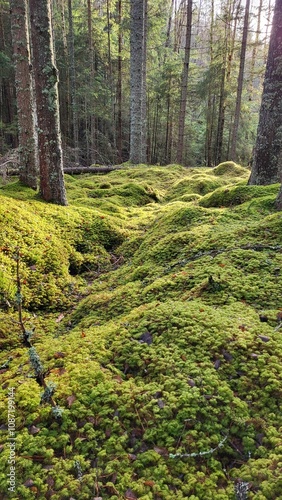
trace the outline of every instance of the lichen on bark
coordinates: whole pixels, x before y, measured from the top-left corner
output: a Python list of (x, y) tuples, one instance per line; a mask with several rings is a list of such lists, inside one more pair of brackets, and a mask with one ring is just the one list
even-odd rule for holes
[(40, 175), (40, 192), (42, 197), (47, 201), (63, 205), (67, 204), (66, 194), (63, 175), (63, 160), (59, 116), (58, 87), (58, 74), (55, 62), (55, 57), (53, 49), (53, 44), (51, 18), (51, 6), (49, 0), (40, 1), (40, 5), (36, 0), (30, 0), (31, 35), (32, 41), (32, 49), (36, 95), (38, 126), (39, 163)]

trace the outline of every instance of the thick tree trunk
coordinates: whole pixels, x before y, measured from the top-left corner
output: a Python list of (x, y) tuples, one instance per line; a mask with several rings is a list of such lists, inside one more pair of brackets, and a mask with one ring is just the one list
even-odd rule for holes
[(184, 140), (185, 125), (186, 109), (187, 99), (188, 77), (190, 59), (191, 43), (192, 14), (192, 0), (187, 0), (186, 34), (185, 45), (185, 53), (183, 67), (181, 86), (180, 109), (179, 115), (178, 134), (177, 157), (177, 162), (182, 163), (183, 156)]
[(281, 184), (280, 190), (277, 197), (276, 202), (276, 207), (278, 210), (282, 210), (282, 186)]
[(259, 121), (251, 175), (248, 183), (262, 185), (274, 183), (281, 181), (282, 171), (282, 0), (276, 0), (267, 62)]
[(239, 70), (237, 91), (235, 112), (234, 117), (234, 121), (232, 130), (231, 143), (231, 151), (230, 156), (231, 160), (236, 161), (236, 150), (238, 134), (241, 106), (243, 86), (244, 72), (246, 54), (249, 20), (250, 0), (246, 0), (245, 14), (244, 19), (243, 34), (241, 47), (240, 60), (240, 65)]
[(146, 101), (146, 86), (145, 88), (146, 72), (144, 66), (146, 59), (146, 45), (145, 40), (146, 32), (145, 28), (146, 14), (146, 0), (131, 0), (131, 22), (130, 45), (130, 85), (131, 89), (130, 104), (130, 161), (135, 164), (145, 162), (144, 153), (145, 148), (144, 143), (146, 135), (144, 128), (146, 125), (146, 120), (144, 104), (144, 98)]
[(15, 81), (18, 115), (19, 150), (20, 172), (19, 176), (20, 180), (23, 184), (37, 190), (37, 183), (38, 171), (36, 162), (35, 145), (34, 103), (32, 81), (30, 67), (30, 56), (27, 17), (27, 4), (26, 0), (10, 0), (11, 14), (11, 27), (15, 68)]
[(39, 158), (40, 182), (40, 193), (44, 200), (63, 205), (67, 204), (63, 175), (63, 160), (59, 119), (58, 96), (58, 76), (54, 57), (51, 21), (50, 0), (30, 0), (31, 33), (32, 39), (32, 63), (33, 63), (36, 92), (36, 102), (38, 122), (38, 136)]

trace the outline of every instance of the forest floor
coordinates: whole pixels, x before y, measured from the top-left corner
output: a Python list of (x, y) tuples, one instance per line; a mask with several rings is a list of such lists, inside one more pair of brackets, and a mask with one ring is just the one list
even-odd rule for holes
[[(23, 187), (14, 179), (0, 186), (0, 364), (1, 384), (0, 497), (4, 499), (101, 500), (115, 499), (166, 500), (282, 499), (282, 416), (281, 407), (282, 385), (282, 212), (275, 211), (274, 204), (279, 186), (246, 186), (250, 171), (229, 161), (213, 169), (201, 168), (186, 169), (176, 165), (165, 167), (130, 167), (104, 175), (66, 176), (69, 207), (60, 207), (42, 202), (32, 190)], [(8, 435), (8, 396), (15, 418), (15, 491), (9, 491), (13, 458)], [(23, 306), (23, 324), (33, 346), (33, 354), (23, 345), (18, 317), (18, 304)], [(41, 400), (43, 389), (37, 381), (40, 369), (56, 407)], [(17, 261), (19, 257), (19, 274), (17, 283)]]

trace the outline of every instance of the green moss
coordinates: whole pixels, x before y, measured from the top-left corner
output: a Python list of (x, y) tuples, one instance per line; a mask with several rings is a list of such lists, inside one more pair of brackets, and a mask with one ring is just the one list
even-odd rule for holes
[(168, 192), (166, 198), (169, 200), (176, 200), (183, 195), (192, 194), (204, 195), (216, 189), (224, 184), (221, 180), (209, 175), (201, 174), (195, 174), (176, 182), (171, 188)]
[(223, 188), (216, 189), (214, 192), (207, 195), (202, 198), (199, 202), (200, 205), (204, 207), (230, 207), (238, 205), (255, 198), (261, 198), (264, 196), (277, 195), (279, 187), (278, 185), (262, 186), (257, 186), (240, 185), (236, 186), (227, 186)]
[(231, 177), (249, 177), (250, 173), (251, 172), (247, 169), (231, 161), (227, 161), (227, 162), (220, 163), (219, 165), (214, 168), (213, 169), (213, 174), (217, 176), (226, 176), (230, 178)]
[[(231, 163), (212, 168), (185, 169), (176, 165), (165, 167), (136, 166), (102, 175), (66, 176), (70, 207), (57, 207), (39, 201), (35, 193), (14, 182), (1, 188), (0, 308), (1, 424), (6, 425), (8, 388), (15, 387), (17, 445), (17, 487), (13, 498), (87, 499), (98, 497), (117, 500), (134, 495), (142, 500), (221, 499), (235, 498), (236, 484), (241, 480), (248, 484), (250, 498), (279, 498), (281, 488), (279, 470), (281, 459), (281, 337), (282, 235), (281, 214), (273, 208), (278, 186), (245, 186), (248, 170)], [(25, 325), (34, 329), (33, 341), (46, 373), (46, 383), (56, 383), (55, 400), (64, 411), (60, 422), (53, 418), (50, 405), (40, 405), (41, 388), (34, 377), (26, 349), (22, 347), (15, 298), (15, 251), (19, 246), (21, 254), (21, 274)], [(6, 430), (2, 426), (0, 464), (0, 496), (7, 495), (7, 468), (9, 453)]]

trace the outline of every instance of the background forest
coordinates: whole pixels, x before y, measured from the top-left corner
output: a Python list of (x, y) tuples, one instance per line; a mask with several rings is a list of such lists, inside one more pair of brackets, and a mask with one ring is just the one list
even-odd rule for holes
[[(199, 0), (193, 2), (190, 43), (187, 47), (187, 2), (174, 0), (148, 1), (147, 7), (146, 41), (147, 47), (146, 69), (147, 75), (147, 159), (149, 164), (169, 164), (179, 159), (178, 148), (178, 136), (181, 94), (183, 87), (183, 62), (189, 50), (189, 66), (182, 163), (187, 166), (207, 165), (212, 166), (230, 158), (247, 165), (251, 160), (257, 126), (260, 101), (268, 47), (273, 1), (252, 0), (249, 15), (246, 20), (245, 3), (240, 0)], [(92, 1), (62, 0), (53, 0), (53, 22), (57, 64), (59, 71), (60, 116), (64, 150), (68, 166), (75, 162), (81, 165), (100, 164), (115, 164), (129, 160), (130, 150), (130, 3), (125, 1), (99, 0)], [(0, 16), (0, 79), (1, 93), (0, 116), (0, 155), (5, 154), (9, 148), (17, 146), (17, 123), (9, 6), (9, 2), (2, 0)], [(244, 56), (244, 75), (238, 136), (236, 148), (231, 151), (238, 93), (238, 77)], [(242, 54), (244, 27), (247, 32), (246, 54)]]
[[(0, 497), (4, 500), (282, 500), (281, 384), (282, 320), (281, 294), (282, 278), (281, 95), (282, 0), (276, 0), (271, 33), (272, 2), (231, 0), (141, 1), (10, 0), (1, 2), (1, 167), (12, 162), (19, 167), (0, 177)], [(54, 42), (59, 71), (60, 115), (65, 163), (64, 177), (58, 109), (57, 81), (49, 7), (52, 2)], [(87, 166), (87, 175), (74, 175), (75, 165)], [(95, 164), (121, 164), (110, 168)]]

